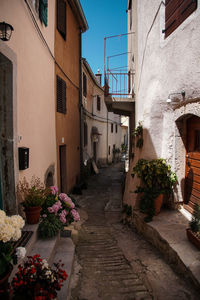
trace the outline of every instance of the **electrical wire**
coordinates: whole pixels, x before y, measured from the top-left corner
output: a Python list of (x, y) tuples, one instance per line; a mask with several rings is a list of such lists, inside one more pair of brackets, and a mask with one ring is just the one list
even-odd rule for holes
[(106, 120), (106, 122), (105, 121), (97, 120), (98, 121), (106, 123), (108, 120), (110, 123), (118, 124), (116, 125), (120, 125), (122, 124), (113, 120), (98, 116), (90, 112), (83, 107), (83, 112), (89, 117), (93, 119), (95, 119), (95, 117), (103, 120)]
[(41, 31), (38, 25), (34, 15), (30, 6), (28, 2), (26, 1), (28, 0), (24, 0), (28, 8), (31, 18), (36, 29), (42, 41), (46, 47), (50, 55), (54, 61), (55, 64), (60, 70), (63, 74), (74, 87), (79, 90), (79, 88), (69, 77), (65, 72), (60, 65), (56, 60), (56, 59), (53, 54)]

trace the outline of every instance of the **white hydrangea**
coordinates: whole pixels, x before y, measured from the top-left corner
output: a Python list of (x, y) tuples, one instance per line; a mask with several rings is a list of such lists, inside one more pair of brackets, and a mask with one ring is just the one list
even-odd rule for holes
[(21, 236), (21, 229), (24, 225), (24, 221), (22, 217), (18, 215), (15, 215), (10, 217), (6, 216), (5, 212), (2, 210), (0, 210), (0, 241), (7, 242), (13, 240), (13, 241), (17, 241)]
[(16, 254), (18, 259), (23, 259), (25, 257), (26, 253), (26, 249), (23, 247), (17, 247), (16, 250)]

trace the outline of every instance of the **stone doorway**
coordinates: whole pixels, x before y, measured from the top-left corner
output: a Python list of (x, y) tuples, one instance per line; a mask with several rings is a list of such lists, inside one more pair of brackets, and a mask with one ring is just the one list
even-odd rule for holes
[(13, 111), (13, 65), (11, 61), (4, 55), (0, 52), (0, 109), (0, 192), (1, 190), (0, 202), (1, 208), (9, 214), (16, 213), (17, 209), (16, 204), (15, 190), (14, 155), (14, 138)]

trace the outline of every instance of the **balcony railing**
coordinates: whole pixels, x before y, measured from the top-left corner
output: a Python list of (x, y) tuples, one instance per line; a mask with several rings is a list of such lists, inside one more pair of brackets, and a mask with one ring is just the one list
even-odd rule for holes
[(109, 72), (105, 73), (105, 96), (109, 96), (122, 97), (134, 96), (131, 93), (131, 88), (132, 86), (134, 73), (129, 72), (127, 73), (120, 72), (118, 73)]

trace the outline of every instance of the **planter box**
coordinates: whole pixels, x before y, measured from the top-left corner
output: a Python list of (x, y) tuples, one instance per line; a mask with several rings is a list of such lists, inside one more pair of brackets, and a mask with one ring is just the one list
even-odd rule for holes
[(193, 244), (200, 250), (200, 240), (193, 232), (190, 228), (187, 228), (186, 230), (187, 236), (189, 241)]

